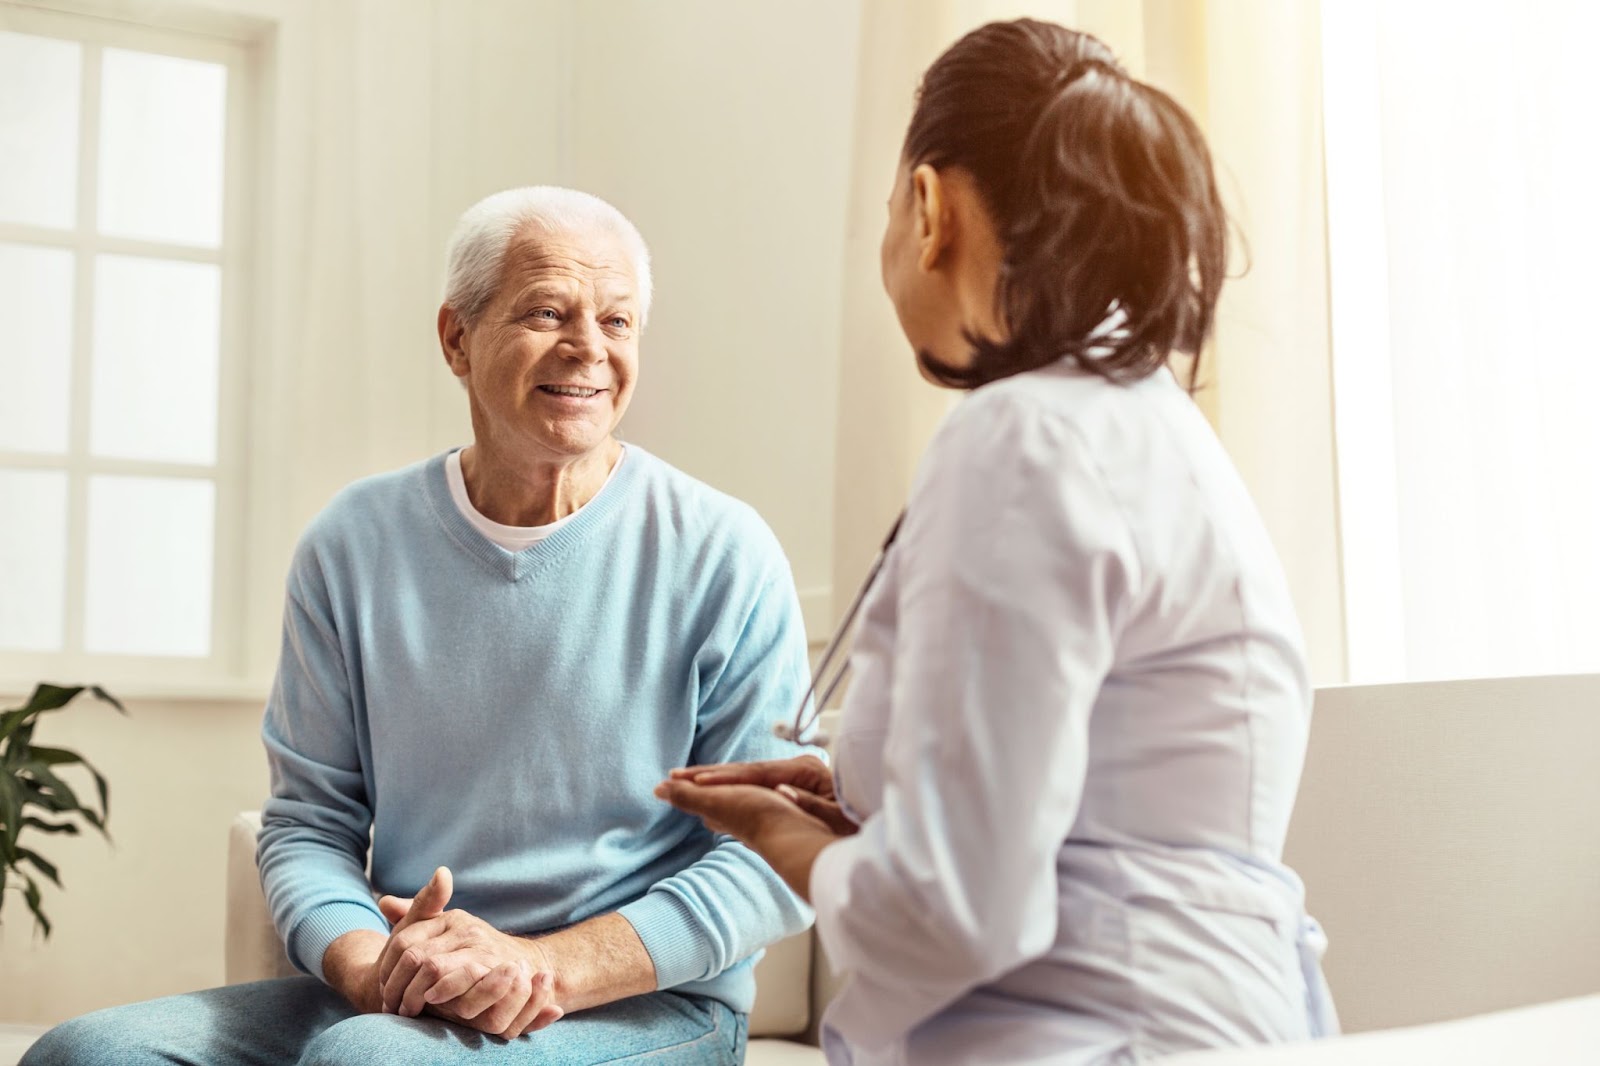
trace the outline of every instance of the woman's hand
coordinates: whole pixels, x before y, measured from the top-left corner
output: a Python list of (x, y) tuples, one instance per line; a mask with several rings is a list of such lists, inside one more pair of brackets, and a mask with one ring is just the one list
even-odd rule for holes
[[(827, 821), (803, 810), (794, 799), (780, 789), (751, 784), (701, 784), (688, 777), (673, 777), (657, 786), (654, 794), (678, 808), (701, 819), (711, 830), (735, 837), (762, 857), (799, 897), (809, 899), (810, 869), (821, 850), (845, 834), (835, 831)], [(838, 809), (832, 802), (783, 784), (780, 788)]]
[[(690, 767), (672, 770), (668, 782), (688, 782), (702, 786), (750, 785), (775, 791), (806, 813), (820, 820), (836, 835), (850, 835), (857, 831), (857, 825), (845, 815), (837, 801), (831, 769), (819, 758), (808, 754), (789, 759)], [(739, 833), (718, 829), (737, 837)]]
[(701, 785), (747, 784), (773, 789), (785, 784), (830, 800), (835, 798), (832, 772), (827, 764), (812, 754), (787, 759), (688, 767), (671, 771), (669, 780), (688, 780)]

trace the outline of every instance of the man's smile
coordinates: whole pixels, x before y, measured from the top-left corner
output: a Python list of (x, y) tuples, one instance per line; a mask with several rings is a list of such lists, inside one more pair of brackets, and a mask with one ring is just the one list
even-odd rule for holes
[(574, 385), (546, 384), (538, 386), (538, 390), (552, 396), (580, 399), (589, 399), (608, 390)]

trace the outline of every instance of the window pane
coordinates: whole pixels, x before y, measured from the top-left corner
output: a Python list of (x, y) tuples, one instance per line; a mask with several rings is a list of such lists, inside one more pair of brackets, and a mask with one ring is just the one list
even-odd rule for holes
[(67, 448), (72, 327), (73, 255), (67, 250), (0, 243), (0, 450), (61, 453)]
[(220, 268), (212, 265), (101, 254), (96, 266), (90, 433), (92, 453), (106, 457), (207, 464), (215, 461), (220, 297)]
[(0, 593), (0, 648), (10, 651), (56, 651), (61, 649), (63, 632), (66, 541), (67, 475), (56, 471), (0, 470)]
[(94, 476), (89, 487), (87, 585), (85, 647), (88, 652), (201, 657), (210, 654), (214, 500), (214, 484), (206, 480)]
[(70, 229), (76, 220), (77, 181), (82, 48), (74, 42), (0, 31), (0, 161), (0, 221)]
[(216, 247), (221, 243), (226, 75), (226, 68), (214, 63), (108, 48), (103, 59), (98, 228), (107, 235)]

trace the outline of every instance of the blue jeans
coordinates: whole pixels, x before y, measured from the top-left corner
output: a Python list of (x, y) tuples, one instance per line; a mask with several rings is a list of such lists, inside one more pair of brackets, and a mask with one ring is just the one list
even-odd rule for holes
[(406, 1064), (494, 1063), (509, 1066), (592, 1066), (603, 1063), (661, 1066), (737, 1066), (744, 1061), (747, 1018), (713, 999), (661, 991), (574, 1014), (540, 1031), (509, 1042), (437, 1019), (358, 1014), (336, 993), (312, 977), (297, 977), (219, 988), (102, 1010), (69, 1021), (48, 1032), (27, 1052), (19, 1066), (144, 1066), (183, 1064), (195, 1066), (399, 1066)]

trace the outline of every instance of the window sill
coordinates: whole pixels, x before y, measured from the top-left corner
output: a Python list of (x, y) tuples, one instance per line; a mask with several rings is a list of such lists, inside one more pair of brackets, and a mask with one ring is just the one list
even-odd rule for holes
[[(270, 692), (270, 679), (175, 681), (131, 680), (120, 683), (113, 679), (94, 681), (122, 702), (182, 704), (196, 703), (264, 705)], [(0, 679), (0, 708), (21, 707), (39, 682), (7, 677)], [(81, 683), (72, 678), (71, 684)]]

